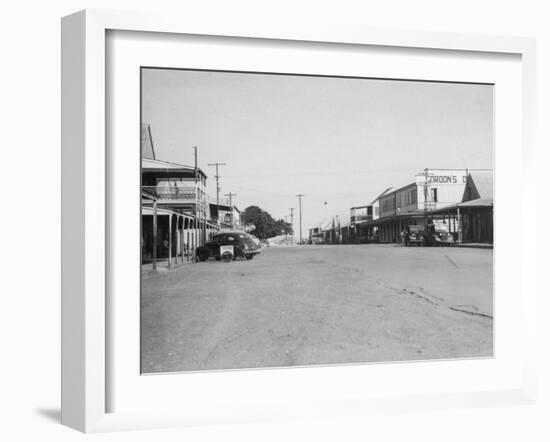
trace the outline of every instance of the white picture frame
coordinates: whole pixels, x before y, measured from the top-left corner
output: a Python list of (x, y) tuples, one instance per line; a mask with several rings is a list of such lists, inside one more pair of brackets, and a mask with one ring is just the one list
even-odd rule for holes
[[(62, 25), (62, 328), (62, 424), (86, 432), (90, 432), (288, 418), (316, 415), (350, 415), (383, 410), (389, 412), (409, 410), (532, 403), (536, 395), (534, 338), (525, 343), (525, 354), (520, 362), (525, 367), (522, 382), (512, 388), (482, 390), (459, 393), (347, 398), (315, 401), (317, 405), (292, 403), (260, 407), (252, 416), (249, 408), (243, 407), (226, 416), (213, 414), (210, 420), (207, 411), (193, 416), (175, 411), (108, 412), (107, 396), (111, 386), (107, 374), (111, 356), (107, 338), (110, 319), (108, 291), (110, 257), (107, 251), (110, 233), (106, 222), (109, 204), (106, 144), (107, 93), (106, 74), (106, 32), (111, 31), (140, 31), (167, 34), (198, 35), (353, 45), (368, 45), (382, 48), (427, 49), (473, 52), (481, 56), (485, 53), (512, 54), (521, 57), (522, 90), (521, 149), (524, 171), (529, 169), (534, 153), (535, 63), (535, 42), (528, 38), (385, 30), (309, 25), (300, 28), (283, 24), (269, 26), (264, 23), (235, 22), (220, 24), (200, 20), (109, 11), (87, 10), (63, 18)], [(536, 308), (535, 266), (527, 265), (526, 256), (534, 256), (534, 242), (521, 241), (521, 294), (523, 313), (518, 324), (526, 336), (534, 336)], [(522, 220), (534, 218), (535, 192), (525, 190), (521, 192)], [(331, 370), (344, 370), (341, 366)]]

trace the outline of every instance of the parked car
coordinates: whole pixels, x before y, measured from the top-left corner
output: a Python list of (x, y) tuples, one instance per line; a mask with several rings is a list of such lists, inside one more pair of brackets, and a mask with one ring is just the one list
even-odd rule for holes
[(257, 246), (261, 248), (261, 243), (260, 239), (255, 236), (251, 234), (248, 234), (253, 241), (254, 241)]
[(249, 234), (242, 232), (222, 232), (213, 236), (212, 240), (208, 242), (203, 246), (196, 248), (196, 255), (199, 261), (205, 261), (210, 258), (218, 260), (234, 260), (240, 257), (250, 260), (256, 255), (260, 253), (260, 248)]
[(408, 226), (407, 233), (405, 237), (405, 247), (413, 244), (426, 246), (441, 245), (451, 245), (456, 243), (454, 235), (450, 232), (441, 228), (441, 226), (429, 223), (426, 229), (421, 225), (412, 225)]
[(405, 246), (416, 245), (425, 245), (426, 236), (426, 232), (424, 231), (424, 227), (421, 225), (408, 225), (407, 232), (405, 238)]
[(452, 245), (456, 243), (454, 235), (450, 232), (446, 231), (436, 231), (433, 236), (434, 238), (434, 243), (437, 245)]

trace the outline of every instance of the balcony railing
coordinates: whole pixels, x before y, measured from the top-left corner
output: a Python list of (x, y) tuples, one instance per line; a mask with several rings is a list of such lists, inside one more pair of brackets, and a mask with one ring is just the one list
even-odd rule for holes
[(156, 196), (161, 203), (170, 201), (184, 203), (190, 203), (202, 205), (206, 205), (206, 194), (196, 186), (142, 186), (142, 190), (155, 196)]
[(372, 221), (373, 218), (372, 215), (355, 215), (350, 217), (352, 223), (358, 223)]

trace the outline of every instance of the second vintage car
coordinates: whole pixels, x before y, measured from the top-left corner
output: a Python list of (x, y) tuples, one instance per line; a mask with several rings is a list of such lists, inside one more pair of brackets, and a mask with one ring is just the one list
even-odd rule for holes
[(256, 243), (251, 235), (243, 232), (234, 232), (221, 232), (213, 236), (212, 240), (208, 242), (203, 246), (197, 248), (196, 253), (198, 261), (205, 261), (210, 258), (218, 260), (233, 260), (241, 257), (250, 260), (261, 251), (261, 247)]

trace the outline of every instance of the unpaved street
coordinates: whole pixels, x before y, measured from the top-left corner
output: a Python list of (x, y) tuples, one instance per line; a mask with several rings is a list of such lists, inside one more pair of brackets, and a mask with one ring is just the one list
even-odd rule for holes
[(252, 261), (215, 262), (186, 265), (172, 271), (147, 275), (142, 282), (142, 308), (141, 325), (142, 369), (143, 373), (190, 370), (390, 361), (443, 358), (491, 356), (493, 343), (492, 250), (457, 248), (407, 248), (397, 245), (374, 245), (315, 246), (268, 248)]

